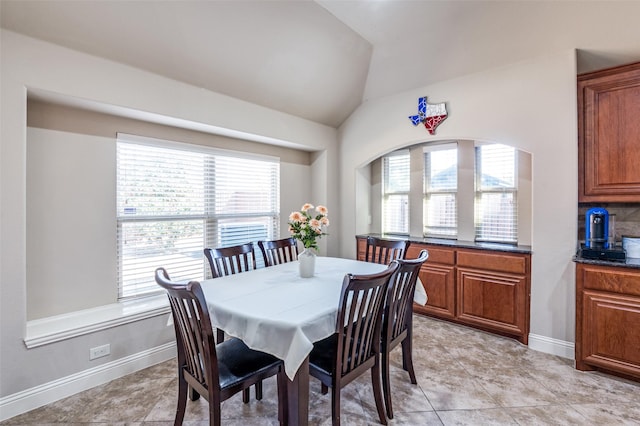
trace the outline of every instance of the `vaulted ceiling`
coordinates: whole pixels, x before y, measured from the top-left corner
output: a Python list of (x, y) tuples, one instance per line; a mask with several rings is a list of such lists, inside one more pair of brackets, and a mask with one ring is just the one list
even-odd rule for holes
[(578, 72), (640, 60), (640, 1), (437, 1), (369, 0), (355, 1), (321, 0), (194, 1), (36, 0), (0, 0), (0, 21), (3, 28), (142, 69), (180, 81), (334, 127), (339, 126), (362, 102), (448, 79), (501, 66), (563, 49), (579, 48)]

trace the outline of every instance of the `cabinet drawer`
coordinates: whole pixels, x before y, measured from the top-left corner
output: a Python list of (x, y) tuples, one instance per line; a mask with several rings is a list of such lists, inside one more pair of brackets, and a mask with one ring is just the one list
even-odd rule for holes
[(408, 259), (417, 258), (421, 250), (426, 249), (429, 254), (427, 261), (429, 263), (436, 263), (454, 265), (455, 263), (455, 249), (444, 248), (436, 246), (412, 243), (407, 250), (406, 258)]
[(585, 264), (576, 269), (579, 276), (577, 280), (582, 283), (584, 289), (597, 290), (615, 293), (620, 293), (635, 296), (640, 296), (640, 271), (626, 268), (605, 267)]
[(457, 257), (457, 266), (511, 273), (520, 274), (524, 274), (528, 273), (528, 256), (524, 255), (513, 255), (498, 253), (489, 253), (478, 251), (474, 251), (458, 250)]

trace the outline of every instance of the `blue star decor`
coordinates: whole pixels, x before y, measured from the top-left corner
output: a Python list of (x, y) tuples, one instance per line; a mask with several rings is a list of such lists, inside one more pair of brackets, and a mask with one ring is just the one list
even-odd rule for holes
[(431, 135), (434, 135), (436, 127), (448, 116), (445, 103), (431, 104), (427, 102), (427, 96), (418, 98), (418, 115), (408, 116), (414, 126), (416, 126), (422, 122)]

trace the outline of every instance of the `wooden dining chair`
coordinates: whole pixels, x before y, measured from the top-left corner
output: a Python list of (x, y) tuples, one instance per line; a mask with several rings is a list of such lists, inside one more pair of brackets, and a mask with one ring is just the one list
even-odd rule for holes
[[(256, 269), (256, 261), (254, 248), (252, 243), (238, 245), (220, 248), (205, 248), (204, 253), (209, 263), (212, 278), (216, 278)], [(224, 341), (224, 334), (223, 330), (217, 329), (216, 334), (216, 340), (218, 343)]]
[(174, 424), (181, 425), (184, 418), (189, 387), (193, 393), (192, 401), (202, 396), (209, 402), (209, 424), (217, 426), (221, 425), (221, 403), (240, 391), (247, 391), (251, 386), (277, 374), (279, 408), (278, 413), (280, 424), (284, 424), (287, 393), (287, 380), (283, 362), (269, 354), (251, 349), (240, 339), (232, 339), (216, 345), (205, 299), (199, 282), (179, 283), (172, 281), (164, 268), (158, 268), (155, 272), (155, 281), (167, 291), (172, 313), (177, 345), (178, 377), (178, 399)]
[(258, 241), (258, 245), (263, 255), (265, 267), (272, 266), (297, 260), (298, 250), (297, 241), (292, 237), (282, 239), (269, 241)]
[(220, 277), (256, 269), (256, 261), (253, 243), (247, 243), (238, 245), (220, 248), (205, 248), (204, 253), (208, 260), (213, 278)]
[[(216, 278), (256, 269), (256, 261), (254, 247), (252, 243), (239, 244), (240, 245), (217, 248), (205, 248), (204, 253), (209, 263), (212, 278)], [(223, 329), (216, 329), (216, 342), (221, 344), (225, 339), (225, 335)], [(262, 381), (256, 383), (255, 389), (256, 399), (262, 400)], [(249, 402), (249, 388), (243, 392), (243, 401)]]
[(421, 267), (428, 257), (428, 250), (422, 250), (417, 259), (403, 260), (397, 260), (399, 267), (391, 277), (387, 296), (385, 302), (383, 317), (381, 349), (382, 367), (382, 384), (387, 415), (391, 420), (393, 417), (392, 402), (390, 386), (389, 365), (390, 351), (400, 344), (402, 345), (402, 359), (403, 369), (408, 372), (412, 385), (417, 383), (412, 360), (412, 338), (413, 300), (419, 272)]
[(388, 264), (393, 260), (405, 258), (407, 249), (411, 242), (407, 240), (390, 240), (369, 236), (367, 239), (365, 261), (382, 264)]
[(321, 380), (322, 393), (327, 393), (328, 388), (332, 388), (332, 425), (340, 425), (340, 394), (342, 388), (369, 370), (371, 371), (372, 383), (375, 402), (381, 424), (386, 425), (386, 418), (383, 406), (380, 378), (380, 341), (383, 307), (390, 279), (398, 267), (397, 262), (392, 262), (386, 270), (380, 273), (368, 275), (357, 275), (347, 274), (344, 279), (340, 299), (335, 332), (332, 336), (315, 343), (309, 358), (309, 374)]

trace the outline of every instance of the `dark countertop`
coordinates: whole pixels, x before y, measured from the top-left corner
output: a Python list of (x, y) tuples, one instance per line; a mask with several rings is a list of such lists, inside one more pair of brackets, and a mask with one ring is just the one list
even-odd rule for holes
[(586, 259), (576, 254), (573, 259), (574, 262), (579, 263), (595, 265), (617, 267), (623, 267), (636, 269), (640, 269), (640, 258), (626, 258), (625, 262), (617, 261), (606, 260), (592, 259)]
[(493, 243), (466, 241), (449, 239), (429, 238), (409, 236), (379, 234), (371, 233), (357, 235), (355, 236), (365, 238), (369, 236), (394, 240), (408, 240), (412, 243), (423, 244), (436, 245), (453, 248), (458, 248), (499, 251), (511, 253), (530, 254), (532, 253), (530, 246)]

